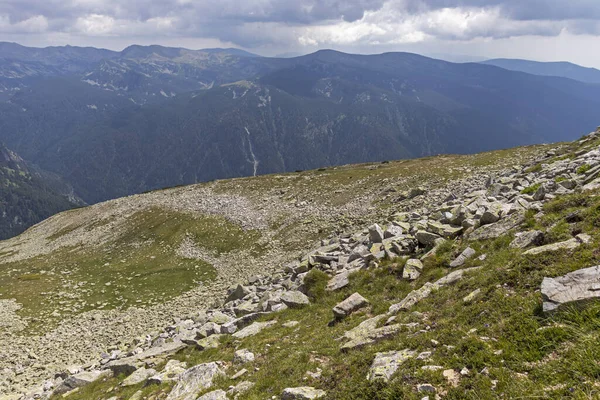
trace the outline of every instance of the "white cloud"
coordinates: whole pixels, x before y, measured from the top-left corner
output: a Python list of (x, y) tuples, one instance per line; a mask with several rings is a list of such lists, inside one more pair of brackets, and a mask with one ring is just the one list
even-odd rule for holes
[(11, 23), (11, 18), (7, 15), (0, 15), (0, 32), (27, 33), (43, 33), (48, 29), (49, 25), (47, 18), (42, 15), (37, 15), (21, 21), (15, 23)]

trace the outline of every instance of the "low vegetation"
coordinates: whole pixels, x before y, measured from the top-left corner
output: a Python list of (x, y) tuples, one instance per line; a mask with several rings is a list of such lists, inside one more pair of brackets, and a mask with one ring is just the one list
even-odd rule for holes
[[(175, 357), (192, 365), (217, 360), (229, 363), (230, 375), (242, 367), (231, 366), (234, 350), (244, 348), (256, 353), (256, 359), (243, 378), (257, 384), (240, 399), (261, 399), (279, 395), (284, 387), (308, 385), (327, 390), (327, 399), (421, 399), (424, 395), (414, 390), (418, 384), (430, 383), (443, 392), (445, 399), (493, 399), (501, 395), (505, 398), (522, 398), (524, 393), (533, 398), (560, 398), (591, 399), (600, 397), (600, 365), (592, 360), (600, 358), (600, 305), (596, 303), (580, 308), (567, 308), (551, 316), (541, 313), (541, 298), (538, 290), (543, 276), (557, 276), (582, 268), (600, 264), (600, 254), (597, 250), (600, 237), (600, 199), (594, 195), (573, 194), (555, 199), (544, 206), (545, 215), (537, 220), (530, 214), (521, 229), (551, 228), (547, 242), (563, 240), (577, 231), (591, 234), (594, 240), (571, 254), (563, 252), (527, 256), (508, 246), (514, 236), (508, 235), (494, 240), (469, 243), (478, 253), (487, 255), (484, 261), (474, 258), (467, 261), (466, 267), (477, 266), (483, 267), (452, 286), (444, 287), (419, 303), (409, 312), (398, 315), (396, 322), (417, 324), (414, 329), (408, 329), (393, 338), (355, 351), (341, 352), (338, 337), (370, 316), (380, 314), (414, 288), (435, 280), (449, 272), (447, 265), (467, 244), (460, 241), (450, 242), (425, 262), (424, 274), (413, 284), (400, 279), (403, 260), (385, 261), (376, 269), (364, 270), (351, 276), (351, 284), (338, 292), (325, 291), (326, 275), (316, 270), (311, 271), (305, 281), (312, 303), (305, 308), (288, 310), (268, 316), (268, 320), (276, 319), (279, 323), (255, 336), (240, 340), (224, 336), (220, 348), (203, 351), (187, 349)], [(366, 378), (374, 353), (406, 348), (431, 356), (407, 361), (389, 384), (368, 382)], [(118, 377), (85, 388), (69, 397), (73, 399), (106, 398), (113, 396), (125, 399), (140, 388), (146, 396), (168, 393), (169, 385), (121, 389)], [(370, 301), (371, 307), (336, 324), (331, 324), (333, 306), (354, 292), (359, 292)], [(463, 372), (456, 387), (449, 383), (440, 371), (422, 369), (428, 364)], [(561, 221), (574, 212), (580, 213), (582, 221), (565, 226)], [(236, 382), (223, 377), (212, 387), (226, 390)], [(469, 302), (462, 299), (479, 289), (479, 294)], [(306, 373), (322, 370), (319, 378), (310, 377)], [(285, 327), (281, 324), (298, 320), (296, 327)]]

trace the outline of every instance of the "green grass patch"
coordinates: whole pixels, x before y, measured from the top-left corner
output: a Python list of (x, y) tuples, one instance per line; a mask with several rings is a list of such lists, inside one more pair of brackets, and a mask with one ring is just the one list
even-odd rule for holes
[(577, 174), (584, 174), (591, 169), (591, 166), (589, 164), (585, 164), (576, 169)]
[(243, 251), (250, 255), (261, 255), (265, 248), (259, 244), (261, 235), (254, 231), (246, 231), (222, 217), (210, 216), (195, 217), (190, 214), (174, 212), (156, 208), (136, 213), (125, 221), (123, 230), (116, 229), (114, 236), (110, 241), (97, 248), (62, 248), (52, 253), (21, 261), (0, 264), (0, 298), (14, 298), (24, 306), (19, 313), (29, 320), (31, 333), (46, 331), (63, 317), (95, 309), (126, 308), (132, 306), (145, 306), (165, 301), (179, 295), (201, 283), (216, 278), (216, 271), (206, 260), (181, 257), (178, 250), (183, 240), (190, 240), (204, 251), (214, 256)]
[(525, 194), (530, 195), (534, 194), (541, 186), (541, 183), (536, 183), (538, 184), (535, 184), (523, 189), (521, 192), (521, 194)]

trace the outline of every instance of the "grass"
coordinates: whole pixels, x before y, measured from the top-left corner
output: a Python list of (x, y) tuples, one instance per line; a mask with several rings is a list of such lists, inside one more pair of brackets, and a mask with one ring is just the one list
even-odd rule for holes
[(523, 189), (521, 192), (521, 194), (526, 194), (531, 195), (535, 193), (541, 186), (541, 183), (536, 183), (538, 184), (535, 184)]
[(577, 174), (584, 174), (591, 169), (591, 166), (589, 164), (585, 164), (576, 169)]
[[(379, 268), (361, 271), (353, 275), (349, 286), (333, 293), (324, 290), (327, 280), (325, 273), (313, 269), (304, 280), (312, 303), (303, 309), (291, 309), (264, 317), (263, 321), (277, 319), (277, 324), (253, 337), (237, 340), (229, 336), (223, 339), (220, 348), (203, 351), (187, 349), (174, 356), (190, 365), (219, 360), (229, 364), (228, 377), (241, 368), (230, 364), (235, 350), (245, 348), (255, 353), (257, 359), (247, 367), (249, 372), (241, 379), (255, 382), (255, 386), (239, 399), (262, 399), (280, 395), (284, 387), (309, 385), (326, 390), (328, 399), (420, 399), (425, 395), (416, 391), (417, 384), (430, 383), (448, 399), (541, 398), (595, 399), (600, 397), (600, 364), (594, 361), (600, 359), (600, 303), (596, 302), (580, 307), (568, 307), (552, 315), (543, 315), (538, 289), (543, 277), (560, 275), (600, 263), (600, 253), (597, 249), (600, 237), (600, 197), (576, 194), (559, 197), (543, 205), (545, 216), (538, 222), (529, 212), (522, 229), (550, 227), (547, 241), (561, 240), (571, 236), (574, 226), (564, 224), (564, 216), (578, 209), (583, 217), (576, 228), (593, 236), (593, 242), (570, 253), (562, 252), (525, 257), (520, 250), (508, 247), (514, 236), (507, 235), (494, 240), (470, 243), (448, 241), (435, 256), (425, 260), (424, 273), (414, 284), (401, 280), (403, 259), (384, 261)], [(395, 337), (356, 351), (341, 352), (339, 337), (369, 317), (383, 313), (413, 289), (448, 274), (447, 263), (468, 245), (487, 256), (484, 262), (471, 258), (464, 267), (483, 266), (452, 286), (444, 287), (416, 305), (411, 312), (399, 313), (397, 323), (419, 322), (418, 329), (402, 331)], [(422, 352), (432, 351), (430, 360), (408, 360), (388, 384), (367, 382), (366, 376), (376, 352), (406, 349)], [(357, 291), (371, 302), (371, 308), (356, 313), (341, 322), (331, 325), (333, 305)], [(104, 398), (112, 395), (125, 399), (130, 394), (118, 386), (119, 378), (81, 389), (72, 399)], [(439, 371), (422, 370), (423, 365), (437, 365), (457, 371), (468, 369), (468, 375), (462, 376), (458, 387), (452, 387)], [(226, 389), (237, 382), (223, 377), (211, 389)], [(477, 288), (482, 291), (472, 302), (464, 303), (462, 299)], [(169, 386), (144, 388), (146, 394), (169, 391)], [(306, 371), (314, 371), (322, 369), (321, 379), (307, 377)], [(292, 328), (283, 327), (282, 323), (294, 320), (300, 323)]]
[(30, 321), (29, 330), (33, 333), (42, 332), (52, 327), (61, 318), (94, 309), (108, 309), (150, 305), (170, 299), (191, 289), (203, 281), (214, 279), (217, 273), (211, 264), (202, 260), (183, 258), (177, 251), (185, 237), (190, 239), (208, 253), (215, 256), (233, 252), (245, 251), (250, 255), (258, 255), (264, 251), (264, 246), (258, 244), (261, 234), (254, 231), (247, 231), (221, 217), (212, 216), (194, 217), (186, 214), (157, 209), (152, 209), (136, 213), (124, 222), (126, 229), (121, 233), (116, 233), (111, 240), (98, 248), (62, 248), (50, 254), (29, 259), (0, 265), (0, 298), (14, 298), (24, 306), (20, 313)]

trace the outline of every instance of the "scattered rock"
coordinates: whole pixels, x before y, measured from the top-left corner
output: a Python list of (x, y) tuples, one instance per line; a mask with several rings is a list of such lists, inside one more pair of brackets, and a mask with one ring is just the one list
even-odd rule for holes
[(123, 386), (132, 386), (144, 382), (149, 378), (156, 375), (157, 371), (153, 369), (147, 369), (143, 367), (134, 372), (124, 380), (121, 384)]
[(313, 388), (314, 387), (298, 387), (294, 388), (288, 388), (284, 389), (280, 400), (306, 400), (319, 399), (325, 397), (326, 393), (325, 391)]
[(542, 243), (544, 236), (543, 232), (536, 230), (532, 230), (534, 231), (520, 232), (515, 235), (515, 239), (508, 245), (512, 248), (519, 248), (523, 249), (532, 246), (536, 246)]
[(255, 358), (254, 353), (253, 353), (246, 349), (243, 349), (235, 351), (233, 360), (234, 364), (244, 364), (248, 363), (253, 362)]
[(250, 336), (254, 336), (264, 329), (274, 325), (278, 322), (276, 321), (271, 321), (267, 322), (256, 322), (233, 334), (232, 336), (238, 339), (242, 339)]
[(185, 371), (179, 378), (176, 384), (167, 397), (167, 400), (196, 400), (200, 392), (211, 387), (215, 377), (224, 375), (224, 371), (220, 368), (219, 364), (215, 362), (200, 364)]
[(221, 390), (216, 390), (205, 394), (197, 398), (197, 400), (228, 400), (226, 391)]
[(564, 304), (584, 302), (590, 300), (600, 298), (600, 266), (595, 266), (572, 272), (560, 277), (552, 278), (545, 277), (542, 282), (541, 286), (541, 290), (543, 301), (543, 308), (544, 312), (552, 312)]
[(465, 264), (465, 262), (476, 254), (475, 250), (469, 247), (467, 247), (456, 259), (452, 261), (449, 265), (451, 268), (459, 267)]
[(367, 300), (358, 293), (354, 293), (343, 301), (337, 304), (333, 309), (333, 313), (335, 318), (339, 320), (344, 318), (353, 312), (368, 305), (369, 304), (368, 300)]
[(281, 299), (288, 307), (293, 308), (301, 307), (310, 303), (309, 298), (304, 294), (298, 291), (286, 291), (281, 295)]
[(387, 382), (391, 379), (392, 375), (398, 370), (399, 366), (407, 360), (415, 356), (415, 352), (407, 349), (400, 351), (393, 351), (381, 353), (377, 353), (366, 378), (371, 381), (380, 380)]

